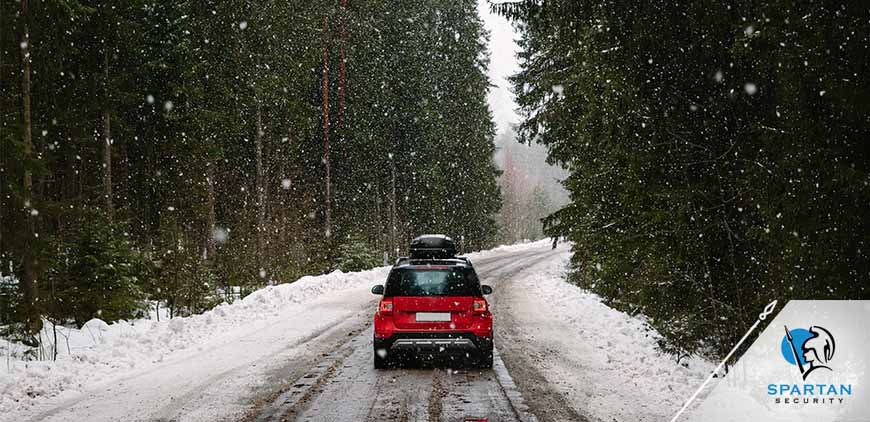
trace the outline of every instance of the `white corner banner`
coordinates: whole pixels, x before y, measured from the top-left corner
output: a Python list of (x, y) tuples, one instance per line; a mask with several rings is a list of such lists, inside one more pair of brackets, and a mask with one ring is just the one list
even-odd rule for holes
[(757, 339), (693, 412), (684, 420), (701, 422), (870, 422), (870, 301), (828, 301), (803, 300), (788, 302), (781, 312), (772, 320)]

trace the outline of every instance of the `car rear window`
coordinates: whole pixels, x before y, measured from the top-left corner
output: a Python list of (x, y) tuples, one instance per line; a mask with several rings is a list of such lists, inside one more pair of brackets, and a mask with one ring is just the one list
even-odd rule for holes
[(385, 296), (481, 296), (479, 282), (473, 269), (460, 267), (414, 267), (394, 269), (390, 274), (385, 289)]

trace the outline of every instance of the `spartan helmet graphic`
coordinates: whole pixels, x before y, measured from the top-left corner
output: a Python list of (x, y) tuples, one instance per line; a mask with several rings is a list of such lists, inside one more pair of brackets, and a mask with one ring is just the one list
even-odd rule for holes
[(826, 364), (833, 358), (835, 350), (835, 342), (833, 337), (829, 331), (822, 327), (816, 326), (811, 326), (809, 330), (812, 336), (803, 343), (802, 350), (803, 356), (809, 367), (805, 368), (804, 380), (811, 371), (819, 368), (823, 368), (831, 370)]
[(810, 373), (821, 368), (832, 370), (827, 365), (829, 361), (833, 358), (835, 350), (835, 342), (831, 333), (825, 328), (818, 326), (812, 326), (807, 330), (800, 330), (809, 334), (809, 337), (794, 338), (786, 326), (786, 338), (790, 347), (794, 359), (793, 361), (797, 366), (804, 380), (806, 380)]

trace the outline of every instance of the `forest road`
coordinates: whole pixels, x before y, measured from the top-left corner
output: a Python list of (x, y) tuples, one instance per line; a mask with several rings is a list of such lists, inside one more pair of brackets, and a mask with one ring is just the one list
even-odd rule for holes
[(513, 306), (500, 310), (499, 301), (511, 302), (514, 295), (532, 295), (536, 292), (511, 288), (513, 282), (534, 273), (534, 267), (566, 253), (567, 245), (552, 251), (548, 244), (474, 260), (481, 282), (493, 286), (495, 292), (488, 297), (495, 317), (496, 354), (493, 370), (451, 366), (449, 361), (380, 370), (373, 369), (371, 320), (379, 299), (360, 287), (327, 295), (301, 307), (289, 320), (281, 319), (254, 327), (246, 335), (174, 358), (145, 371), (122, 377), (77, 397), (43, 409), (28, 420), (33, 421), (265, 421), (464, 421), (472, 420), (540, 422), (561, 421), (584, 421), (537, 370), (535, 344), (528, 344), (534, 327), (513, 326), (515, 318), (505, 312), (542, 312)]
[[(328, 355), (305, 375), (254, 409), (245, 420), (260, 422), (285, 421), (501, 421), (535, 422), (540, 421), (588, 421), (563, 402), (564, 397), (550, 388), (530, 360), (535, 354), (523, 352), (535, 346), (521, 341), (523, 327), (510, 327), (514, 320), (508, 315), (500, 313), (498, 305), (499, 297), (535, 293), (511, 291), (512, 280), (522, 277), (534, 266), (558, 253), (547, 247), (501, 257), (474, 262), (482, 283), (492, 285), (495, 292), (489, 299), (494, 314), (496, 335), (496, 354), (493, 370), (459, 366), (446, 361), (406, 363), (396, 368), (375, 370), (372, 363), (372, 330), (370, 326)], [(510, 337), (500, 337), (501, 332), (510, 333)]]

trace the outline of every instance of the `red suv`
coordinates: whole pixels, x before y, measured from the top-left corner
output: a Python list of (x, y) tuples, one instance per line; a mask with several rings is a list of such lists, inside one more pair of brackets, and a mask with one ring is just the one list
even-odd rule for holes
[(480, 284), (474, 269), (468, 258), (455, 257), (455, 246), (449, 237), (438, 235), (428, 235), (415, 238), (411, 246), (411, 257), (399, 259), (389, 274), (386, 285), (377, 285), (372, 288), (372, 293), (384, 296), (381, 300), (374, 318), (374, 368), (384, 368), (397, 355), (433, 356), (446, 355), (466, 362), (471, 361), (482, 367), (491, 368), (493, 356), (493, 323), (487, 300), (482, 295), (492, 293), (491, 287)]

